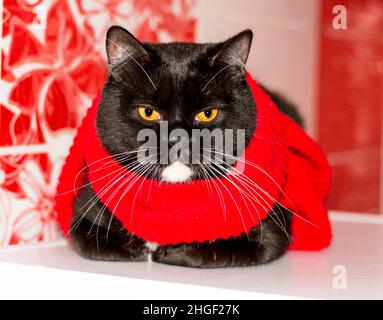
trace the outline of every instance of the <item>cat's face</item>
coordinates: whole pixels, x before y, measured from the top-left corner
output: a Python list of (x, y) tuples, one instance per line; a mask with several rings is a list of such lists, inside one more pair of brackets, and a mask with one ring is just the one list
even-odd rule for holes
[[(175, 129), (182, 129), (189, 134), (189, 138), (181, 149), (190, 149), (190, 154), (197, 152), (192, 147), (192, 129), (206, 129), (210, 132), (216, 128), (225, 133), (229, 129), (245, 129), (244, 147), (249, 142), (255, 128), (256, 111), (252, 94), (245, 79), (244, 65), (247, 59), (252, 39), (251, 31), (247, 30), (222, 43), (214, 44), (202, 44), (180, 43), (157, 44), (141, 43), (125, 30), (119, 27), (112, 27), (108, 30), (106, 43), (109, 66), (109, 78), (103, 89), (102, 96), (97, 118), (97, 129), (101, 140), (107, 150), (121, 163), (131, 169), (148, 177), (169, 182), (180, 182), (188, 180), (209, 178), (227, 173), (228, 164), (206, 163), (196, 163), (171, 157), (168, 163), (160, 162), (159, 156), (153, 156), (154, 163), (144, 165), (138, 162), (136, 151), (144, 143), (137, 140), (142, 129), (152, 129), (157, 135), (159, 143), (155, 145), (156, 155), (164, 152), (160, 147), (160, 141), (169, 136), (159, 129), (165, 124), (169, 134)], [(234, 151), (238, 152), (242, 151), (234, 135)], [(169, 150), (176, 142), (168, 142)], [(215, 150), (214, 140), (210, 149)], [(203, 143), (198, 152), (202, 152)]]

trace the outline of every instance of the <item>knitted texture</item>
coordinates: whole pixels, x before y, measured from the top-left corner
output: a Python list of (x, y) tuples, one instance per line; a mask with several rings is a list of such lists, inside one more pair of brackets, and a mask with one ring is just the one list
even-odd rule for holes
[[(68, 237), (73, 210), (73, 204), (81, 188), (89, 182), (99, 198), (128, 231), (142, 238), (162, 245), (184, 243), (211, 241), (237, 236), (249, 231), (267, 217), (276, 203), (292, 211), (292, 236), (291, 249), (306, 250), (318, 250), (329, 245), (331, 238), (331, 233), (327, 210), (324, 203), (330, 187), (330, 168), (325, 155), (321, 149), (296, 123), (280, 112), (270, 98), (248, 74), (247, 80), (253, 94), (257, 110), (257, 126), (251, 141), (228, 177), (214, 178), (208, 183), (204, 180), (173, 184), (155, 181), (136, 174), (121, 165), (108, 154), (98, 136), (95, 124), (100, 95), (96, 98), (79, 128), (62, 171), (57, 189), (56, 208), (61, 229)], [(244, 164), (244, 169), (239, 171), (239, 166)]]

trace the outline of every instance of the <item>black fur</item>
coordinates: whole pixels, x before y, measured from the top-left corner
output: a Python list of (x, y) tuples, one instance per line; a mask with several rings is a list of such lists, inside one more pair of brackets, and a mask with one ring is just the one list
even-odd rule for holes
[[(185, 128), (189, 133), (192, 128), (246, 129), (246, 144), (248, 143), (256, 127), (256, 107), (250, 90), (245, 79), (243, 66), (247, 59), (252, 37), (251, 31), (247, 30), (222, 43), (210, 44), (171, 43), (167, 44), (142, 44), (126, 31), (118, 27), (113, 27), (108, 31), (107, 49), (109, 64), (109, 78), (103, 89), (102, 98), (99, 108), (96, 125), (101, 141), (110, 154), (114, 155), (138, 148), (137, 135), (139, 130), (149, 127), (159, 132), (159, 123), (144, 122), (137, 114), (137, 105), (142, 104), (153, 106), (158, 109), (169, 124), (169, 132), (174, 128)], [(235, 238), (210, 242), (158, 247), (155, 251), (149, 252), (144, 240), (130, 234), (99, 200), (89, 209), (89, 200), (96, 195), (89, 185), (83, 189), (75, 205), (75, 215), (72, 222), (71, 239), (75, 250), (85, 257), (98, 260), (113, 260), (142, 261), (147, 259), (150, 253), (153, 261), (176, 265), (205, 268), (242, 266), (255, 265), (269, 262), (283, 255), (289, 245), (290, 223), (290, 214), (284, 209), (276, 206), (267, 219), (249, 233)], [(206, 124), (195, 123), (194, 118), (196, 112), (208, 106), (215, 106), (221, 110), (216, 121)], [(269, 92), (281, 110), (301, 124), (301, 119), (293, 106), (275, 93)], [(160, 177), (162, 166), (156, 165), (160, 170), (150, 174), (149, 178), (156, 179)], [(193, 179), (203, 179), (198, 171), (194, 170)], [(127, 165), (136, 158), (132, 157), (121, 164)], [(122, 53), (118, 47), (125, 48)], [(212, 77), (218, 74), (211, 82)]]
[[(284, 254), (289, 243), (290, 225), (290, 214), (285, 209), (276, 206), (270, 216), (262, 222), (262, 227), (253, 228), (250, 232), (239, 237), (234, 237), (227, 240), (220, 240), (209, 242), (163, 246), (151, 253), (152, 261), (175, 265), (202, 268), (235, 267), (263, 264), (272, 261)], [(82, 217), (88, 208), (86, 204), (95, 194), (91, 187), (87, 186), (82, 191), (75, 206), (76, 215), (71, 223), (75, 230), (70, 234), (73, 247), (78, 253), (87, 258), (95, 260), (120, 261), (146, 261), (150, 252), (145, 245), (145, 241), (131, 234), (124, 228), (119, 220), (113, 216), (109, 210), (103, 207), (103, 204), (99, 201), (86, 213), (85, 218)], [(79, 220), (81, 221), (78, 226), (74, 227)], [(101, 210), (105, 210), (101, 216)], [(284, 227), (284, 231), (280, 226)]]
[[(191, 128), (223, 129), (246, 129), (246, 145), (251, 138), (255, 127), (256, 110), (252, 94), (245, 79), (242, 64), (246, 63), (247, 54), (242, 53), (242, 59), (236, 56), (231, 57), (229, 53), (223, 54), (226, 50), (234, 50), (227, 44), (245, 41), (250, 45), (252, 35), (250, 30), (245, 31), (223, 43), (215, 44), (172, 43), (164, 44), (141, 44), (131, 36), (127, 38), (126, 30), (120, 35), (121, 30), (117, 28), (116, 32), (108, 32), (108, 39), (112, 38), (113, 43), (125, 43), (127, 49), (134, 59), (125, 58), (120, 61), (110, 58), (110, 62), (114, 63), (110, 68), (110, 77), (103, 90), (97, 121), (97, 127), (99, 135), (104, 145), (110, 154), (118, 154), (138, 148), (141, 144), (137, 139), (137, 133), (143, 128), (153, 128), (159, 137), (159, 122), (143, 122), (136, 110), (138, 105), (144, 104), (156, 107), (163, 115), (169, 126), (169, 132), (176, 128), (182, 128), (190, 132)], [(219, 106), (220, 112), (217, 119), (211, 123), (195, 123), (194, 117), (197, 112), (208, 106)], [(158, 178), (162, 170), (152, 170), (150, 178)], [(195, 171), (194, 179), (202, 178), (199, 171)], [(218, 73), (217, 77), (207, 86), (212, 77)], [(113, 56), (112, 50), (108, 48), (109, 56)], [(149, 77), (141, 69), (144, 68)], [(156, 85), (156, 89), (150, 80)], [(224, 68), (224, 72), (219, 72)], [(228, 64), (232, 65), (226, 68)], [(164, 167), (159, 165), (160, 169)]]

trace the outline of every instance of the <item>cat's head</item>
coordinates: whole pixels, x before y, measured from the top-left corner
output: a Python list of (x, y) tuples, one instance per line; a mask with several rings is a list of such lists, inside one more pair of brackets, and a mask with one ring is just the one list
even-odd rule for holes
[[(131, 34), (123, 28), (115, 26), (107, 31), (106, 48), (108, 60), (109, 76), (103, 90), (97, 117), (97, 128), (100, 139), (107, 150), (118, 161), (130, 169), (148, 177), (168, 182), (179, 182), (196, 179), (204, 179), (226, 174), (232, 163), (226, 160), (219, 164), (215, 161), (204, 160), (208, 150), (216, 150), (216, 155), (229, 153), (224, 149), (218, 148), (217, 141), (223, 137), (224, 143), (230, 140), (224, 134), (234, 132), (232, 153), (240, 153), (250, 140), (255, 129), (256, 108), (252, 94), (245, 78), (245, 64), (247, 60), (252, 40), (252, 31), (246, 30), (220, 43), (195, 44), (191, 43), (165, 43), (161, 44), (141, 43)], [(139, 138), (142, 132), (152, 131), (158, 138), (154, 146), (150, 147), (153, 152), (147, 159), (153, 160), (145, 163), (138, 161), (137, 151), (144, 143)], [(202, 141), (198, 148), (191, 150), (196, 139), (191, 136), (198, 130), (206, 129), (202, 132), (222, 132), (222, 136), (216, 135), (208, 149)], [(186, 139), (177, 138), (168, 142), (168, 135), (181, 130), (188, 134)], [(243, 143), (239, 147), (237, 129), (244, 129)], [(205, 155), (200, 157), (201, 163), (197, 163), (190, 158), (197, 152)], [(168, 149), (162, 149), (164, 140)], [(164, 161), (164, 154), (171, 157)]]

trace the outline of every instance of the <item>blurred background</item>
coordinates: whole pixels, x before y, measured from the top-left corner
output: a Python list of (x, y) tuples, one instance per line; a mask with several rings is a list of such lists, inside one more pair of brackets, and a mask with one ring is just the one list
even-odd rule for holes
[(283, 94), (298, 106), (304, 117), (307, 130), (326, 150), (333, 168), (333, 185), (328, 204), (331, 210), (379, 215), (383, 213), (383, 147), (383, 0), (351, 0), (347, 1), (319, 0), (163, 0), (1, 0), (0, 7), (2, 22), (0, 28), (1, 51), (0, 108), (0, 246), (48, 241), (58, 238), (53, 201), (58, 176), (75, 131), (97, 91), (102, 85), (106, 76), (104, 45), (104, 35), (109, 25), (116, 24), (124, 26), (143, 41), (197, 41), (204, 42), (224, 40), (245, 28), (251, 28), (255, 34), (247, 68), (255, 78)]

